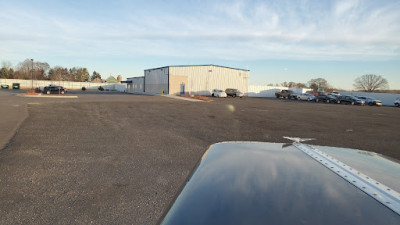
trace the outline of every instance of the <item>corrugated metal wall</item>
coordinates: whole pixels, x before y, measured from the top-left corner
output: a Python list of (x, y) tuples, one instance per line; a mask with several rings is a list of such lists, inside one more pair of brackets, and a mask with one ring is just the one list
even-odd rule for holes
[(146, 70), (145, 71), (145, 93), (156, 94), (160, 94), (162, 89), (166, 95), (167, 94), (169, 89), (168, 86), (169, 81), (168, 74), (168, 67), (164, 67), (162, 68)]
[(218, 66), (211, 65), (209, 66), (184, 66), (170, 67), (169, 71), (171, 76), (188, 76), (186, 91), (192, 94), (207, 95), (211, 95), (212, 89), (220, 89), (224, 90), (227, 88), (235, 88), (240, 90), (241, 92), (246, 93), (248, 92), (248, 87), (249, 71), (242, 70), (222, 67)]
[(132, 83), (129, 83), (127, 88), (127, 92), (134, 93), (143, 93), (144, 91), (144, 77), (132, 77), (134, 78), (129, 78), (126, 80), (132, 80)]

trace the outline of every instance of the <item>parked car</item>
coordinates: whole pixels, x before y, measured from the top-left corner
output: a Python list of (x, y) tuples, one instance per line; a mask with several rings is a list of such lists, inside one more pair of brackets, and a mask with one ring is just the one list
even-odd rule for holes
[(227, 94), (222, 90), (218, 89), (214, 89), (212, 92), (212, 97), (227, 97)]
[(226, 95), (229, 96), (234, 97), (239, 96), (237, 97), (242, 97), (245, 95), (237, 89), (229, 88), (225, 90)]
[(1, 84), (1, 89), (9, 89), (9, 85), (5, 84)]
[(20, 83), (13, 83), (12, 85), (12, 89), (20, 89)]
[(382, 101), (375, 99), (371, 97), (361, 96), (357, 96), (355, 97), (365, 102), (366, 105), (372, 106), (376, 105), (377, 106), (382, 106)]
[(318, 102), (323, 101), (321, 102), (332, 103), (337, 103), (338, 99), (337, 96), (324, 93), (323, 93), (319, 94), (319, 95), (315, 97), (315, 101)]
[(325, 92), (317, 91), (308, 91), (305, 93), (312, 94), (314, 96), (318, 96), (320, 94)]
[(48, 86), (44, 88), (43, 93), (50, 94), (65, 94), (65, 92), (64, 88), (60, 86), (56, 86), (52, 85), (53, 86)]
[(332, 92), (328, 92), (328, 94), (338, 96), (342, 95), (337, 91), (330, 91)]
[(365, 102), (364, 101), (357, 98), (353, 96), (340, 96), (337, 101), (338, 104), (344, 104), (361, 105), (365, 105)]
[(396, 99), (394, 103), (394, 104), (396, 107), (400, 107), (400, 97), (399, 97), (397, 98)]
[(315, 96), (307, 93), (303, 93), (297, 96), (298, 101), (299, 100), (313, 101), (315, 100)]
[(290, 90), (281, 90), (280, 92), (276, 92), (275, 94), (276, 98), (282, 98), (293, 99), (297, 99), (297, 95), (294, 91)]

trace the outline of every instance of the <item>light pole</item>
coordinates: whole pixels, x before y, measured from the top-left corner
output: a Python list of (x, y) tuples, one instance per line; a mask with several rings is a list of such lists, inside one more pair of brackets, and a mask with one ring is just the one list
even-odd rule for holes
[(32, 91), (33, 89), (33, 59), (31, 59), (32, 63), (32, 69), (31, 73), (32, 83)]

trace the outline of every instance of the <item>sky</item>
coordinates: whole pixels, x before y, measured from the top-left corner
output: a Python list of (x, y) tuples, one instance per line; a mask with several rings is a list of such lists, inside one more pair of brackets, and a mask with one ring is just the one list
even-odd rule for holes
[(86, 67), (91, 73), (95, 70), (104, 77), (121, 75), (125, 78), (143, 75), (145, 69), (174, 65), (196, 65), (211, 64), (251, 70), (249, 84), (265, 85), (292, 81), (305, 83), (314, 78), (324, 78), (335, 88), (352, 89), (355, 78), (365, 74), (374, 74), (381, 75), (388, 80), (390, 89), (400, 89), (400, 0), (346, 0), (342, 1), (316, 0), (267, 0), (261, 1), (245, 0), (241, 1), (199, 0), (176, 1), (172, 0), (144, 1), (113, 0), (101, 1), (77, 0), (64, 1), (48, 0), (27, 1), (13, 0), (0, 0), (0, 62), (10, 62), (15, 66), (26, 59), (50, 63), (51, 67), (55, 66), (70, 67)]

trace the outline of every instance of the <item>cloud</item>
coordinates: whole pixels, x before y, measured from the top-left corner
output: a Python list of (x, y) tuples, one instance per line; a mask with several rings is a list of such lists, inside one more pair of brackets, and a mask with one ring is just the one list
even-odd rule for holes
[(35, 51), (50, 55), (83, 56), (131, 55), (193, 57), (212, 57), (222, 59), (244, 60), (277, 58), (296, 59), (326, 59), (334, 60), (347, 59), (351, 60), (368, 59), (391, 59), (399, 57), (400, 41), (400, 6), (398, 2), (354, 1), (339, 1), (329, 4), (324, 1), (300, 1), (296, 2), (276, 1), (206, 1), (186, 3), (179, 5), (175, 4), (169, 5), (159, 1), (160, 7), (155, 7), (122, 1), (111, 4), (104, 8), (96, 6), (96, 11), (89, 10), (89, 5), (79, 5), (79, 10), (64, 9), (64, 5), (42, 9), (29, 5), (5, 5), (6, 11), (15, 13), (16, 17), (9, 17), (4, 14), (0, 15), (0, 39), (3, 43), (0, 47), (1, 52), (7, 54), (26, 53), (26, 47), (30, 46), (30, 51)]

